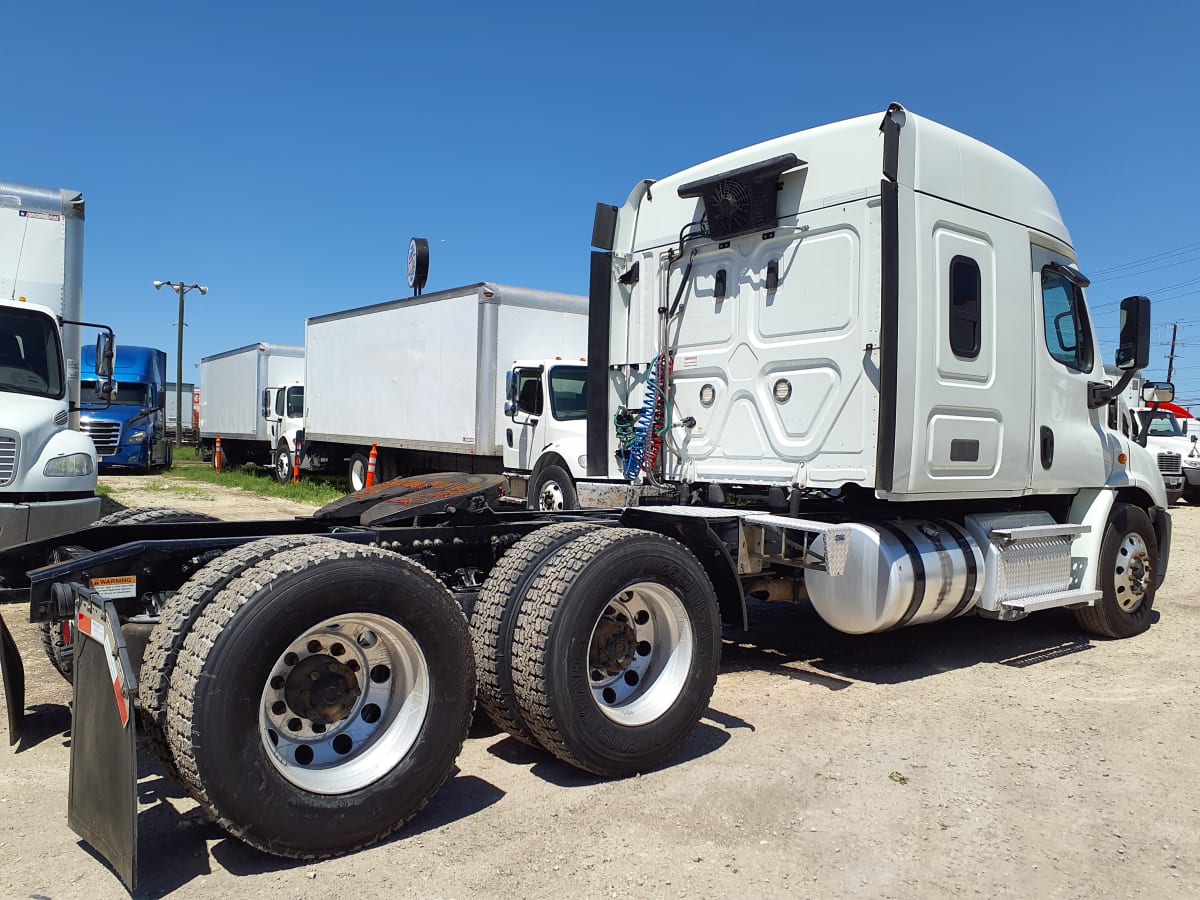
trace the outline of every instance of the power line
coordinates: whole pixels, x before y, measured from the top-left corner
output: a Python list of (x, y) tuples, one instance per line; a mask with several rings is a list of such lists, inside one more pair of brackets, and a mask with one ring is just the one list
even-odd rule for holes
[(1130, 272), (1091, 279), (1092, 283), (1100, 283), (1141, 276), (1148, 273), (1177, 266), (1200, 262), (1200, 256), (1198, 256), (1150, 268), (1141, 269)]
[(1107, 267), (1093, 271), (1092, 275), (1102, 275), (1166, 258), (1190, 251), (1200, 246), (1200, 241), (1196, 241), (1171, 250), (1163, 251), (1157, 254), (1137, 260)]

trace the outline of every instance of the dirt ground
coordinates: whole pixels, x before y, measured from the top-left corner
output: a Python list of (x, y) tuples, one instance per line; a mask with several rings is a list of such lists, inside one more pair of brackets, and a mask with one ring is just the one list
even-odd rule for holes
[[(832, 632), (808, 607), (756, 606), (750, 632), (727, 632), (722, 671), (709, 712), (677, 759), (659, 771), (615, 783), (587, 776), (484, 727), (474, 728), (451, 781), (399, 836), (364, 852), (317, 864), (298, 864), (253, 852), (208, 822), (145, 753), (140, 761), (141, 892), (147, 895), (216, 896), (608, 897), (783, 896), (820, 897), (1195, 897), (1200, 889), (1200, 598), (1200, 510), (1183, 507), (1174, 512), (1175, 540), (1168, 581), (1156, 598), (1157, 618), (1147, 634), (1118, 643), (1089, 640), (1078, 632), (1069, 613), (1052, 610), (1009, 625), (975, 618), (857, 639)], [(3, 609), (28, 666), (27, 737), (0, 769), (0, 895), (16, 897), (120, 897), (118, 880), (73, 836), (66, 823), (70, 691), (47, 664), (23, 610), (9, 605)], [(243, 496), (192, 501), (195, 508), (248, 519), (264, 514)], [(298, 512), (266, 500), (279, 516)]]

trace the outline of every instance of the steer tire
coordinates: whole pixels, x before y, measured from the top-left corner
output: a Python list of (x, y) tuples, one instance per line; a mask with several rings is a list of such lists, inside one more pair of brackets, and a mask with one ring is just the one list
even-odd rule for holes
[(178, 774), (166, 735), (168, 712), (168, 693), (173, 672), (187, 635), (207, 604), (247, 569), (282, 552), (330, 539), (313, 535), (287, 535), (258, 540), (229, 550), (197, 570), (163, 606), (159, 623), (151, 632), (139, 674), (139, 689), (143, 735), (147, 744), (172, 775)]
[(565, 510), (573, 510), (579, 508), (577, 493), (574, 482), (569, 472), (557, 465), (549, 465), (544, 468), (532, 479), (528, 489), (527, 500), (527, 509), (551, 512)]
[(512, 673), (515, 695), (525, 724), (543, 746), (565, 762), (601, 776), (625, 777), (661, 766), (687, 740), (708, 705), (719, 669), (721, 638), (717, 597), (705, 570), (684, 545), (657, 533), (625, 528), (608, 528), (581, 535), (562, 548), (534, 579), (518, 616), (512, 643)]
[(1151, 621), (1159, 563), (1157, 537), (1150, 519), (1141, 508), (1127, 504), (1115, 504), (1102, 541), (1098, 564), (1097, 586), (1103, 596), (1092, 605), (1074, 611), (1077, 622), (1086, 632), (1099, 637), (1114, 639), (1131, 637), (1148, 630)]
[(477, 702), (497, 727), (524, 743), (536, 746), (537, 740), (525, 724), (514, 695), (511, 664), (513, 632), (528, 589), (538, 574), (564, 545), (598, 526), (585, 522), (568, 522), (541, 528), (526, 536), (505, 552), (484, 583), (471, 615), (471, 629), (475, 655), (478, 689)]
[[(173, 672), (169, 694), (168, 734), (179, 772), (192, 794), (223, 828), (251, 846), (276, 855), (306, 859), (338, 855), (377, 842), (416, 815), (449, 776), (469, 728), (474, 700), (474, 669), (468, 621), (446, 588), (427, 570), (407, 558), (376, 548), (326, 541), (282, 552), (246, 569), (206, 605), (187, 636)], [(319, 721), (305, 684), (311, 686), (322, 711), (336, 710), (331, 731), (311, 735), (278, 733), (272, 717), (280, 714), (294, 733)], [(324, 762), (299, 756), (305, 739), (323, 755)], [(327, 676), (341, 688), (356, 684), (359, 694), (331, 689)], [(353, 744), (336, 748), (354, 728)], [(281, 762), (283, 748), (293, 755)]]

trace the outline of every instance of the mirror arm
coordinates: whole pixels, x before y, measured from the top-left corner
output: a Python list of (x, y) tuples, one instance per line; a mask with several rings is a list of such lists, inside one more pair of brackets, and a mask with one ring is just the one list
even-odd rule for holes
[(1128, 385), (1136, 373), (1135, 369), (1129, 369), (1124, 372), (1116, 383), (1110, 386), (1101, 382), (1090, 382), (1088, 386), (1088, 409), (1096, 409), (1102, 407), (1112, 399), (1120, 395)]

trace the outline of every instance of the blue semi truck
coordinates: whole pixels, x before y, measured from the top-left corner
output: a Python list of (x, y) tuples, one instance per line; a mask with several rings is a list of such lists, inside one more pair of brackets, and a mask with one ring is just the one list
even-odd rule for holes
[[(95, 444), (101, 472), (129, 468), (146, 475), (155, 466), (170, 467), (173, 451), (166, 426), (166, 353), (158, 349), (134, 346), (120, 346), (117, 350), (113, 377), (116, 389), (108, 406), (84, 404), (81, 418), (81, 430), (90, 436)], [(91, 387), (96, 378), (94, 349), (85, 347), (81, 375), (83, 387)]]

